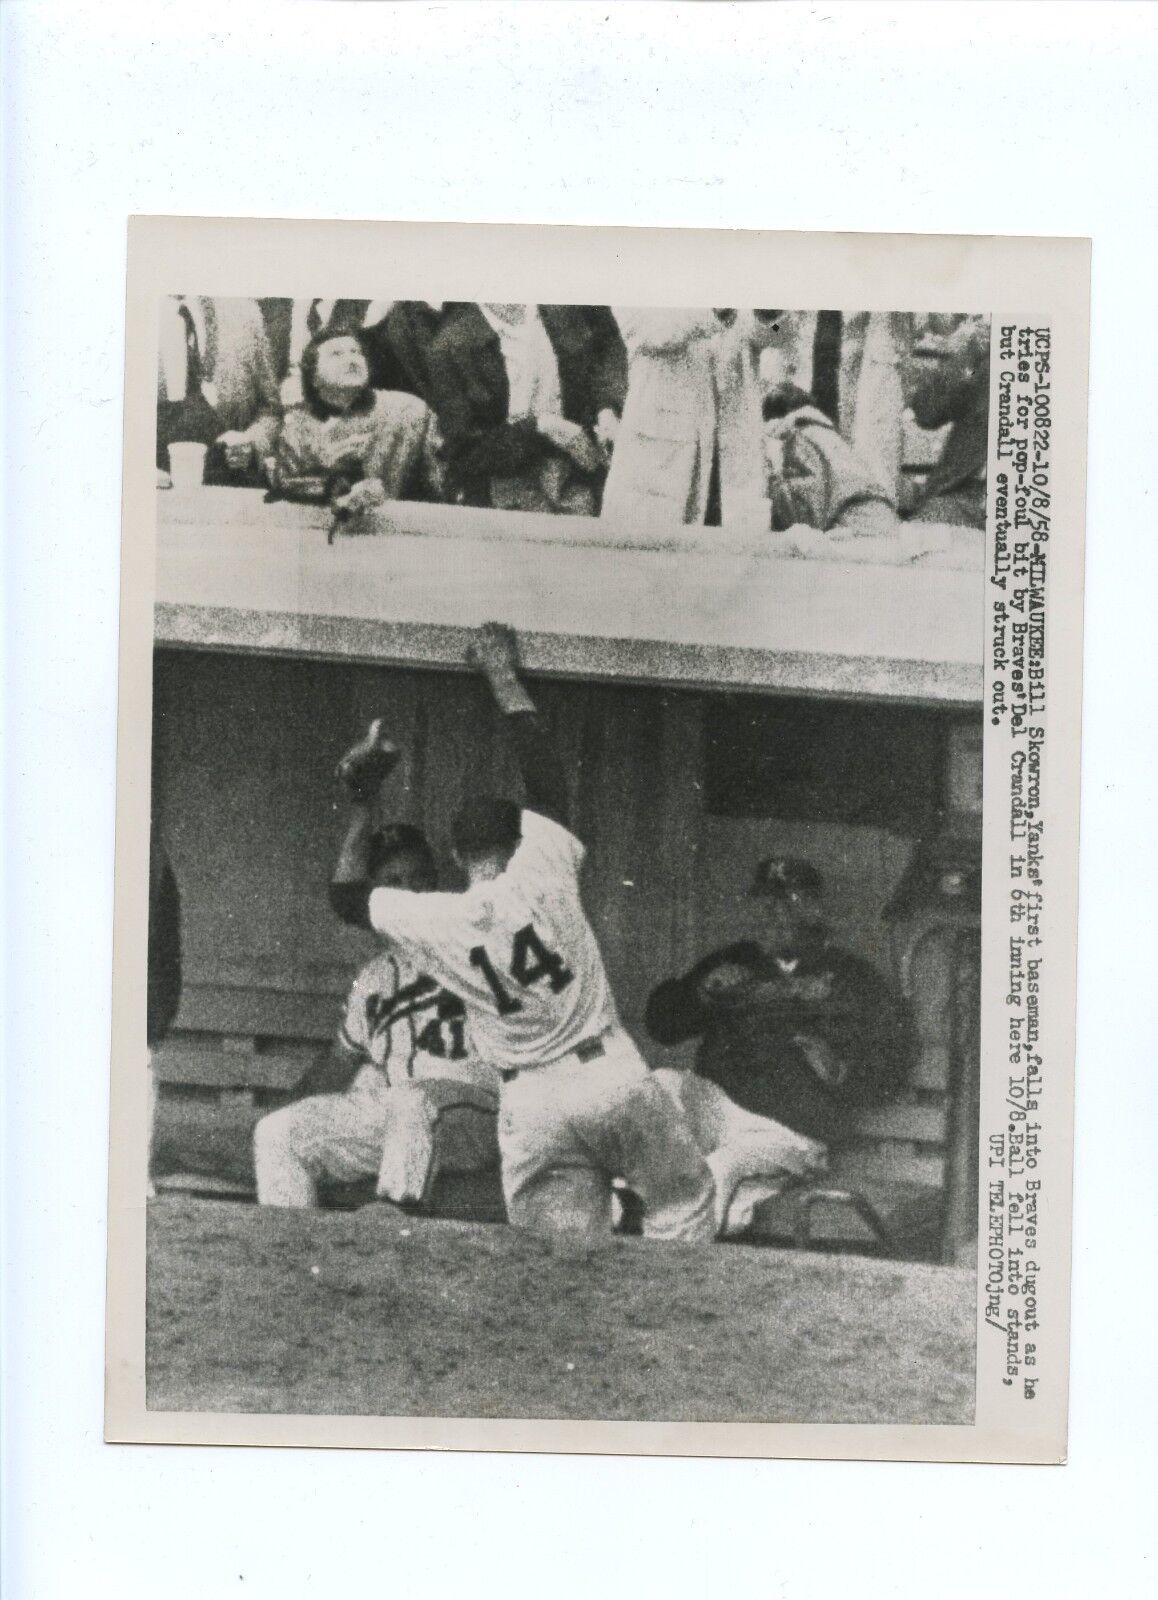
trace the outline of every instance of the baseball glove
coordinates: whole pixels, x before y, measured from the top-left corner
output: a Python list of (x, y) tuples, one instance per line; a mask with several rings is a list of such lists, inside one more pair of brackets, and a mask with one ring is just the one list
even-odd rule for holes
[(354, 801), (366, 803), (374, 798), (384, 780), (397, 764), (400, 753), (397, 747), (384, 737), (382, 719), (376, 719), (371, 725), (365, 737), (346, 752), (337, 765), (336, 776)]

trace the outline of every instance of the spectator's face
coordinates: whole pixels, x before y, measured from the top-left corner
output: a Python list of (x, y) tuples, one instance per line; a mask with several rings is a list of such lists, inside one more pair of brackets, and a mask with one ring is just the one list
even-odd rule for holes
[(366, 360), (358, 340), (352, 336), (343, 336), (325, 342), (318, 350), (317, 377), (319, 387), (335, 392), (348, 393), (365, 387), (369, 376)]
[(954, 420), (968, 407), (977, 373), (977, 335), (972, 319), (963, 317), (929, 316), (918, 322), (912, 347), (900, 368), (903, 399), (920, 427), (938, 428)]
[(783, 340), (784, 327), (782, 311), (770, 309), (756, 309), (751, 313), (750, 332), (750, 341), (754, 350), (760, 350), (777, 347)]

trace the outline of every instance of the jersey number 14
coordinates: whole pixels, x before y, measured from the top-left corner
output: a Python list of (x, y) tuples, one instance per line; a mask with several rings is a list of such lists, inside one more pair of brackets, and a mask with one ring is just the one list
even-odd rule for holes
[[(548, 949), (530, 923), (515, 932), (509, 967), (510, 976), (524, 989), (546, 979), (552, 992), (558, 993), (573, 981), (573, 974), (560, 954)], [(522, 1002), (507, 989), (494, 967), (484, 946), (479, 945), (470, 949), (471, 964), (480, 969), (493, 996), (500, 1015), (509, 1015), (522, 1009)]]

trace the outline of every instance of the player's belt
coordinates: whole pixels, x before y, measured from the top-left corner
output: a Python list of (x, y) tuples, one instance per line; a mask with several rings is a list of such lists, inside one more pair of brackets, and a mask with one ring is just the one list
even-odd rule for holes
[[(595, 1036), (583, 1040), (559, 1060), (564, 1060), (571, 1055), (584, 1064), (607, 1054), (603, 1037)], [(509, 1083), (516, 1079), (524, 1069), (515, 1069), (500, 1069), (500, 1078), (503, 1083)]]

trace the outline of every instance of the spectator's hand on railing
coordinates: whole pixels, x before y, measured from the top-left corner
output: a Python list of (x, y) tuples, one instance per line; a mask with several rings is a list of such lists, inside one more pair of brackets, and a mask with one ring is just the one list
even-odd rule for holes
[(332, 503), (333, 509), (351, 515), (358, 514), (384, 504), (387, 498), (384, 486), (379, 478), (369, 477), (355, 483), (346, 494), (338, 496)]

